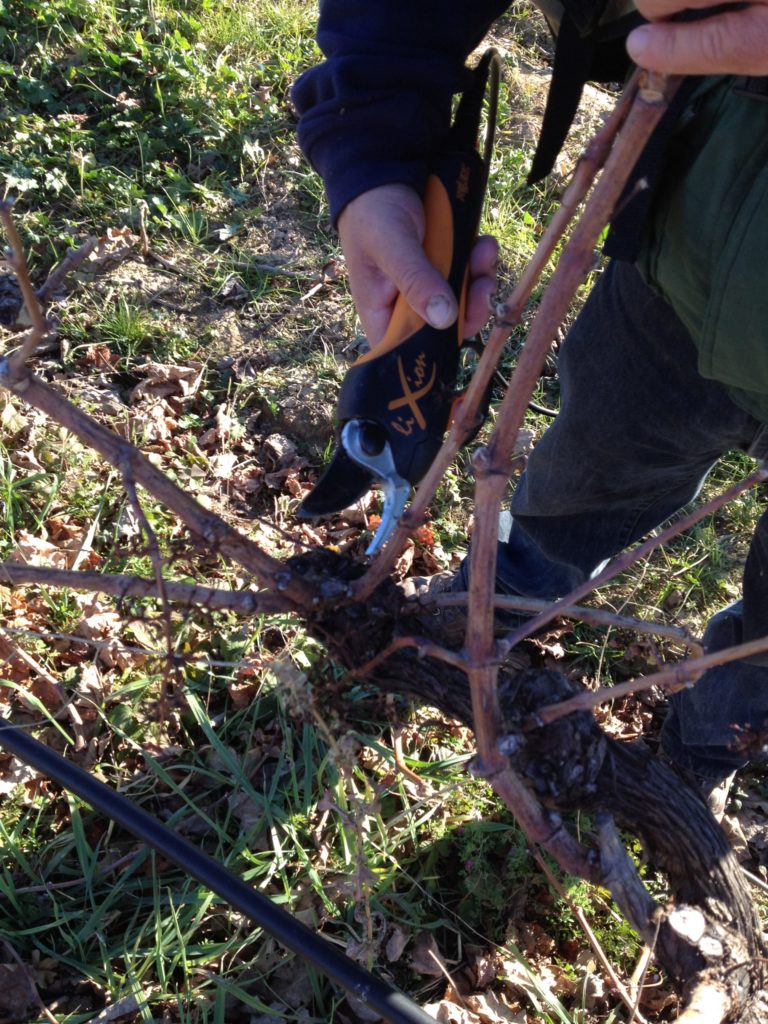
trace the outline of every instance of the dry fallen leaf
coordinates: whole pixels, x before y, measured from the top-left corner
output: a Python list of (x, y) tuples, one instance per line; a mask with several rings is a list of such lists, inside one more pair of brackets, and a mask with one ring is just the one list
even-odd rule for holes
[(274, 433), (267, 436), (263, 442), (263, 450), (274, 463), (276, 468), (283, 468), (289, 465), (295, 461), (297, 456), (297, 449), (295, 444), (291, 439), (284, 435), (278, 433)]
[(24, 530), (18, 532), (16, 547), (10, 556), (9, 561), (17, 563), (61, 569), (68, 568), (69, 564), (68, 556), (72, 554), (42, 538), (36, 537)]
[(200, 364), (192, 362), (184, 366), (161, 364), (150, 360), (136, 366), (135, 372), (146, 378), (134, 387), (130, 396), (130, 404), (135, 404), (145, 395), (162, 398), (174, 395), (180, 395), (185, 398), (194, 394), (202, 378), (203, 371)]
[(125, 226), (121, 228), (108, 228), (104, 235), (100, 237), (96, 246), (73, 276), (76, 280), (88, 282), (94, 277), (112, 269), (128, 257), (134, 251), (139, 241), (139, 237), (133, 233), (129, 227)]
[[(23, 786), (41, 777), (39, 773), (28, 765), (12, 757), (9, 761), (0, 762), (0, 795), (9, 795), (19, 786)], [(30, 802), (25, 799), (25, 803)]]
[(481, 1024), (478, 1016), (465, 1007), (449, 1000), (445, 999), (438, 1002), (424, 1005), (425, 1012), (442, 1024)]
[(209, 462), (213, 477), (217, 479), (229, 479), (238, 460), (238, 456), (232, 452), (224, 452), (210, 457)]
[(116, 353), (112, 352), (106, 344), (95, 344), (87, 347), (81, 357), (75, 362), (78, 369), (88, 369), (92, 367), (98, 370), (102, 370), (112, 372), (116, 369), (120, 361), (120, 356)]
[(465, 1000), (466, 1006), (475, 1014), (480, 1024), (526, 1024), (528, 1018), (526, 1012), (518, 1006), (514, 1008), (509, 1006), (497, 995), (493, 991), (466, 996)]
[(394, 927), (385, 947), (386, 958), (390, 962), (397, 962), (400, 958), (409, 940), (409, 936), (398, 927)]
[(26, 428), (28, 424), (28, 420), (24, 413), (17, 409), (15, 405), (6, 399), (0, 409), (0, 434), (16, 435)]
[(440, 953), (433, 932), (421, 932), (415, 940), (411, 956), (411, 967), (417, 973), (433, 977), (444, 977), (443, 959)]

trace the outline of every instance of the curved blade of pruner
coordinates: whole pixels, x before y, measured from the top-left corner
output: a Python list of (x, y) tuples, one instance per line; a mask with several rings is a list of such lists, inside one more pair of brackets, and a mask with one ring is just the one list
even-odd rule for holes
[(352, 419), (345, 424), (341, 432), (341, 442), (326, 470), (314, 488), (303, 500), (298, 511), (299, 518), (312, 518), (330, 515), (351, 505), (369, 491), (374, 483), (380, 484), (384, 496), (381, 522), (365, 554), (369, 556), (376, 554), (390, 537), (410, 495), (411, 484), (397, 473), (390, 445), (376, 424), (360, 419)]
[(371, 472), (351, 458), (342, 444), (338, 447), (325, 471), (313, 489), (303, 500), (298, 510), (299, 518), (308, 519), (332, 515), (352, 505), (363, 497), (373, 486), (374, 478)]
[(384, 495), (381, 521), (374, 536), (365, 553), (368, 556), (373, 556), (381, 549), (391, 535), (403, 511), (411, 492), (411, 484), (398, 475), (389, 443), (384, 441), (379, 451), (372, 452), (364, 421), (353, 419), (346, 423), (341, 434), (342, 443), (349, 456), (361, 466), (369, 470), (381, 485)]

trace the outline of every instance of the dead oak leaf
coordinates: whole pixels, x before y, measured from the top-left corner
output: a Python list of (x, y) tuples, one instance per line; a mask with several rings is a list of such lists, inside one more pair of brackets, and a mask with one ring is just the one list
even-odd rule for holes
[(0, 434), (15, 436), (25, 430), (28, 425), (28, 417), (11, 402), (6, 399), (0, 409)]
[(31, 803), (33, 794), (27, 789), (27, 785), (42, 778), (35, 769), (13, 757), (8, 761), (0, 763), (0, 795), (10, 795), (19, 787), (24, 787), (22, 799), (25, 804)]
[(439, 951), (434, 935), (430, 932), (422, 932), (415, 940), (411, 956), (411, 967), (416, 973), (433, 977), (444, 977), (444, 960)]
[(149, 360), (135, 368), (135, 372), (146, 378), (133, 388), (130, 395), (130, 404), (136, 404), (145, 394), (157, 398), (164, 398), (174, 395), (180, 395), (184, 398), (191, 397), (197, 390), (202, 379), (203, 367), (197, 362), (182, 366), (163, 364)]
[(398, 961), (409, 941), (409, 936), (398, 927), (394, 927), (385, 945), (385, 951), (387, 959), (390, 963)]
[(111, 350), (106, 344), (101, 343), (93, 345), (87, 347), (82, 355), (76, 362), (76, 367), (81, 370), (86, 370), (92, 368), (109, 372), (114, 372), (117, 368), (120, 362), (120, 356)]
[[(0, 634), (0, 675), (8, 681), (27, 685), (31, 673), (29, 667), (19, 654), (17, 648)], [(4, 692), (3, 697), (11, 695)]]
[(96, 246), (74, 274), (75, 279), (82, 282), (88, 282), (94, 277), (104, 273), (118, 265), (135, 251), (140, 238), (127, 226), (118, 228), (111, 227), (99, 238)]
[(132, 652), (125, 651), (118, 640), (123, 624), (123, 617), (112, 609), (101, 604), (99, 600), (91, 595), (83, 595), (75, 597), (84, 614), (73, 630), (75, 635), (94, 641), (100, 659), (107, 667), (123, 669), (145, 660), (143, 656)]
[(214, 478), (223, 480), (230, 479), (234, 468), (238, 460), (238, 456), (232, 452), (224, 452), (219, 454), (211, 456), (209, 462), (212, 474)]
[(22, 563), (29, 565), (61, 569), (69, 568), (71, 558), (74, 558), (73, 554), (43, 538), (35, 536), (26, 531), (22, 530), (18, 533), (16, 546), (9, 559), (11, 562)]

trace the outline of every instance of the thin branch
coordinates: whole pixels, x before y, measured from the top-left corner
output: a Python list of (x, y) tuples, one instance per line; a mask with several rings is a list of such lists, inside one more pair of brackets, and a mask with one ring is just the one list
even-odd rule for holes
[(764, 465), (750, 475), (687, 515), (677, 520), (666, 529), (610, 562), (602, 571), (590, 578), (563, 597), (507, 635), (498, 645), (500, 654), (506, 653), (523, 639), (547, 624), (565, 609), (652, 552), (746, 491), (768, 479), (768, 468)]
[(163, 561), (156, 535), (143, 509), (128, 467), (122, 467), (123, 482), (130, 505), (145, 535), (152, 565), (155, 573), (155, 581), (160, 602), (167, 656), (164, 662), (164, 667), (159, 704), (160, 716), (164, 718), (167, 712), (167, 698), (170, 687), (170, 678), (174, 660), (174, 648), (171, 609), (163, 575)]
[(595, 187), (554, 271), (527, 338), (509, 387), (500, 407), (488, 447), (494, 470), (500, 472), (507, 470), (529, 401), (539, 379), (544, 361), (559, 328), (566, 316), (576, 290), (590, 270), (601, 231), (610, 220), (639, 154), (667, 108), (682, 79), (661, 77), (658, 88), (649, 92), (648, 82), (655, 77), (640, 71), (638, 89), (626, 120), (606, 161), (604, 171)]
[(539, 710), (531, 721), (526, 723), (524, 728), (536, 728), (576, 711), (590, 710), (602, 703), (657, 687), (664, 689), (679, 688), (691, 683), (710, 668), (738, 660), (742, 660), (768, 651), (768, 635), (758, 639), (717, 651), (698, 658), (681, 661), (659, 672), (610, 687), (600, 687), (595, 691), (583, 693), (560, 703), (549, 705)]
[(51, 331), (51, 325), (47, 320), (30, 279), (22, 243), (11, 214), (13, 200), (8, 199), (0, 201), (0, 219), (10, 246), (7, 256), (17, 278), (24, 302), (32, 324), (30, 329), (23, 337), (20, 346), (9, 358), (15, 368), (21, 368), (34, 351), (37, 346)]
[(397, 637), (383, 650), (367, 662), (350, 670), (347, 676), (358, 679), (366, 678), (383, 663), (399, 651), (412, 648), (416, 650), (418, 657), (430, 657), (451, 665), (462, 670), (466, 670), (466, 663), (462, 655), (448, 650), (424, 638), (413, 636)]
[[(14, 888), (14, 894), (21, 895), (43, 893), (50, 893), (56, 891), (88, 886), (92, 884), (92, 878), (81, 877), (65, 881), (44, 883)], [(139, 855), (146, 852), (146, 847), (137, 847), (111, 863), (96, 865), (93, 878), (99, 878), (112, 873), (119, 868), (132, 861)]]
[(493, 472), (486, 448), (477, 450), (473, 458), (476, 481), (475, 499), (478, 519), (471, 550), (465, 651), (472, 702), (474, 729), (479, 756), (491, 772), (496, 773), (506, 767), (506, 758), (499, 749), (498, 741), (502, 721), (497, 690), (499, 661), (493, 658), (494, 640), (494, 616), (498, 523), (498, 516), (507, 484), (506, 474)]
[[(575, 618), (594, 625), (603, 625), (626, 629), (645, 634), (664, 637), (681, 643), (688, 647), (698, 656), (703, 655), (704, 651), (700, 643), (685, 628), (621, 615), (606, 610), (579, 605), (569, 605), (560, 610), (560, 615), (565, 618)], [(549, 608), (551, 602), (537, 599), (522, 597), (514, 597), (497, 593), (494, 598), (494, 608), (514, 611), (539, 612)], [(467, 592), (456, 591), (432, 595), (427, 594), (419, 599), (421, 604), (440, 606), (466, 606), (468, 598)]]
[(639, 1012), (637, 1004), (619, 977), (600, 943), (589, 922), (583, 909), (572, 900), (563, 886), (554, 874), (545, 860), (538, 851), (534, 851), (534, 856), (537, 863), (552, 887), (569, 907), (579, 924), (603, 969), (607, 974), (618, 995), (632, 1015), (629, 1024), (636, 1020), (640, 1024), (647, 1024), (646, 1020)]
[(655, 940), (651, 946), (644, 945), (641, 956), (630, 983), (630, 992), (635, 989), (635, 996), (628, 1024), (632, 1024), (636, 1021), (642, 1021), (639, 1009), (645, 983), (645, 979), (653, 957), (658, 939), (659, 922), (657, 922), (657, 931)]
[[(528, 834), (526, 825), (518, 815), (525, 809), (536, 832), (541, 832), (545, 814), (525, 786), (508, 767), (507, 757), (500, 748), (501, 718), (497, 689), (498, 667), (494, 646), (494, 607), (499, 513), (512, 466), (511, 460), (524, 415), (552, 341), (577, 288), (589, 271), (600, 232), (609, 219), (640, 151), (667, 106), (663, 93), (650, 100), (644, 89), (644, 72), (627, 118), (605, 164), (605, 170), (598, 181), (554, 271), (501, 406), (488, 445), (475, 453), (473, 461), (476, 477), (476, 506), (478, 520), (470, 553), (468, 620), (465, 648), (479, 761), (484, 765), (494, 787)], [(579, 849), (578, 854), (589, 868), (587, 855)]]
[(751, 884), (758, 888), (764, 893), (768, 894), (768, 884), (760, 878), (749, 871), (742, 866), (742, 872)]
[(310, 587), (283, 564), (266, 553), (255, 543), (230, 526), (219, 516), (205, 508), (172, 481), (131, 444), (79, 409), (59, 392), (35, 376), (22, 365), (12, 363), (10, 359), (1, 359), (0, 364), (0, 385), (4, 386), (72, 432), (86, 445), (94, 449), (109, 463), (120, 470), (129, 472), (132, 478), (179, 517), (205, 544), (207, 548), (233, 560), (251, 572), (266, 585), (274, 588), (300, 608), (307, 610), (314, 606), (314, 595)]
[[(5, 582), (15, 585), (47, 586), (108, 594), (122, 600), (129, 598), (159, 598), (156, 582), (127, 574), (103, 574), (92, 572), (64, 570), (0, 562), (0, 583)], [(292, 610), (293, 606), (289, 600), (271, 592), (234, 591), (165, 581), (164, 587), (170, 601), (183, 606), (198, 606), (210, 611), (228, 611), (243, 615), (279, 614)]]
[(218, 550), (254, 573), (258, 578), (293, 600), (298, 607), (308, 610), (314, 603), (310, 588), (280, 563), (213, 513), (205, 509), (152, 465), (134, 446), (99, 424), (56, 391), (34, 376), (24, 364), (36, 345), (49, 328), (30, 280), (22, 244), (11, 215), (12, 203), (3, 200), (0, 204), (0, 217), (11, 245), (11, 260), (34, 326), (18, 351), (0, 361), (0, 384), (12, 391), (74, 433), (132, 481), (139, 483), (177, 515), (214, 550)]

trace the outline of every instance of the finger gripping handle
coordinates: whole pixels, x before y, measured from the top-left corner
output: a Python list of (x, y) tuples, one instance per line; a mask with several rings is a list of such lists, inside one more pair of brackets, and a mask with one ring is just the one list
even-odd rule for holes
[(469, 255), (477, 232), (485, 183), (485, 166), (476, 151), (446, 151), (434, 163), (425, 194), (426, 229), (424, 247), (428, 258), (452, 287), (460, 311), (456, 322), (446, 329), (433, 328), (414, 312), (402, 296), (398, 298), (385, 338), (351, 367), (342, 385), (338, 408), (340, 423), (356, 417), (379, 423), (387, 433), (397, 471), (403, 479), (416, 483), (422, 478), (436, 455), (449, 422), (456, 386), (467, 288)]

